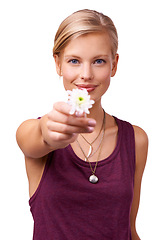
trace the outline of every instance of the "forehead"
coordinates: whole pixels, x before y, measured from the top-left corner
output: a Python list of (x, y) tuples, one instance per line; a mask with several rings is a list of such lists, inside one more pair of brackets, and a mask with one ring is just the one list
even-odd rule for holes
[(93, 55), (111, 55), (111, 43), (109, 35), (106, 33), (91, 33), (83, 35), (82, 35), (70, 41), (63, 51), (63, 55), (78, 55), (85, 56), (89, 55), (93, 57)]

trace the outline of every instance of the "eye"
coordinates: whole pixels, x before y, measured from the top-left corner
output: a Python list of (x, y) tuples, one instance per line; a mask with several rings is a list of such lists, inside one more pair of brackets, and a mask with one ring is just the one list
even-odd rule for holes
[(102, 64), (106, 62), (104, 59), (97, 59), (97, 61), (96, 59), (94, 63), (97, 64)]
[(80, 62), (76, 59), (72, 59), (68, 61), (70, 62), (68, 63), (77, 64)]

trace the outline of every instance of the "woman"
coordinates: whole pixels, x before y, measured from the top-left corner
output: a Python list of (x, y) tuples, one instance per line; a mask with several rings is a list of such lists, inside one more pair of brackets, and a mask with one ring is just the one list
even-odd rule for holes
[(55, 103), (51, 112), (39, 119), (28, 120), (21, 124), (17, 131), (17, 141), (25, 156), (26, 167), (29, 184), (30, 201), (29, 202), (34, 220), (34, 240), (86, 239), (139, 240), (135, 225), (140, 196), (141, 181), (147, 157), (148, 139), (146, 133), (138, 127), (105, 113), (101, 105), (101, 98), (110, 85), (110, 79), (115, 75), (119, 57), (117, 53), (118, 43), (117, 31), (111, 19), (101, 13), (90, 10), (82, 10), (72, 14), (62, 22), (56, 34), (54, 43), (53, 54), (58, 75), (63, 77), (63, 83), (66, 90), (77, 89), (87, 91), (94, 102), (89, 115), (76, 113), (70, 115), (71, 107), (68, 103), (62, 102)]

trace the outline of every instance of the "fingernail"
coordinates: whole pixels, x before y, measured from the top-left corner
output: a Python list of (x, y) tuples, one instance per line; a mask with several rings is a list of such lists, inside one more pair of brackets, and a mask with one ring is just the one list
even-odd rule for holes
[(96, 121), (94, 120), (89, 120), (88, 123), (89, 126), (93, 126), (94, 127), (96, 125)]
[(88, 132), (93, 132), (94, 131), (94, 127), (88, 127), (87, 130), (88, 128)]
[(75, 114), (76, 117), (82, 117), (83, 115), (84, 114), (76, 111)]

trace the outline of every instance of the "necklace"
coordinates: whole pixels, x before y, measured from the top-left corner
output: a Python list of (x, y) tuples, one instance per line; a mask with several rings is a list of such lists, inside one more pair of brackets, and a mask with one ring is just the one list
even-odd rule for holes
[[(87, 158), (85, 157), (85, 162), (87, 159), (88, 158), (93, 156), (98, 150), (101, 144), (102, 140), (104, 136), (104, 131), (105, 117), (105, 112), (103, 109), (104, 113), (103, 122), (100, 130), (97, 136), (91, 143), (81, 134), (79, 135), (90, 145), (89, 150), (87, 156)], [(102, 136), (100, 141), (95, 151), (93, 153), (93, 143), (97, 140), (101, 133), (101, 132), (103, 128)]]
[(87, 157), (79, 142), (76, 140), (84, 156), (89, 163), (90, 168), (92, 172), (92, 173), (89, 178), (89, 182), (93, 183), (94, 184), (98, 182), (99, 180), (97, 176), (95, 174), (97, 166), (100, 156), (101, 152), (104, 138), (105, 130), (105, 110), (104, 112), (104, 125), (103, 123), (104, 132), (100, 145), (99, 153), (98, 156), (94, 169), (93, 169), (90, 160), (89, 162), (89, 157)]

